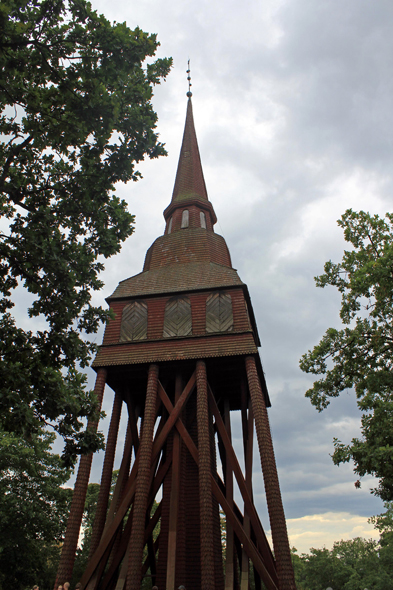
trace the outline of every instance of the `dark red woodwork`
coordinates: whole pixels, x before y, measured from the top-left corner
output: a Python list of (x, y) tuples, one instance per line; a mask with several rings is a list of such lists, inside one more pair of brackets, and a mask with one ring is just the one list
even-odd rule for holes
[[(102, 477), (102, 486), (90, 560), (81, 581), (83, 590), (139, 590), (143, 579), (148, 588), (156, 584), (160, 590), (174, 590), (182, 584), (189, 590), (248, 590), (252, 582), (256, 589), (295, 590), (287, 533), (267, 413), (270, 403), (258, 350), (260, 343), (248, 290), (233, 268), (225, 240), (214, 232), (216, 217), (207, 195), (193, 121), (192, 106), (189, 100), (184, 134), (172, 201), (165, 211), (165, 233), (154, 242), (147, 253), (142, 273), (121, 282), (108, 300), (115, 317), (107, 325), (102, 345), (93, 364), (97, 374), (97, 389), (106, 382), (116, 393)], [(256, 432), (264, 480), (274, 548), (273, 555), (253, 502), (252, 473), (254, 426)], [(129, 420), (123, 457), (113, 499), (108, 496), (121, 406), (126, 403)], [(232, 445), (234, 410), (240, 411), (245, 467), (243, 471)], [(131, 320), (131, 309), (147, 309), (147, 329), (133, 331), (128, 324), (120, 331), (124, 306), (128, 321), (145, 321), (143, 314)], [(188, 299), (192, 317), (181, 316), (188, 304), (172, 307), (171, 327), (164, 330), (167, 303), (177, 297)], [(68, 542), (57, 580), (64, 582), (72, 570), (73, 558)], [(78, 481), (80, 502), (87, 489), (87, 459), (82, 457)], [(80, 507), (70, 512), (70, 529), (74, 540), (81, 517)], [(226, 552), (224, 565), (221, 539), (220, 508), (226, 531)], [(209, 314), (225, 314), (224, 322), (214, 315), (207, 326), (207, 301), (210, 296)], [(134, 333), (144, 336), (139, 339), (120, 341), (120, 333), (134, 339)], [(188, 210), (188, 227), (182, 227), (183, 210)], [(234, 485), (240, 490), (241, 502), (235, 502)], [(182, 333), (182, 321), (192, 328)], [(201, 226), (201, 212), (205, 215), (206, 227)], [(154, 514), (152, 509), (155, 498), (159, 503)], [(228, 315), (229, 300), (233, 310)], [(132, 305), (135, 300), (145, 305)]]
[[(57, 589), (58, 585), (62, 584), (71, 579), (83, 513), (91, 467), (92, 459), (92, 453), (81, 457), (70, 510), (64, 544), (63, 544), (60, 562), (54, 588)], [(107, 372), (106, 368), (100, 368), (97, 372), (96, 382), (94, 391), (96, 395), (98, 403), (98, 411), (101, 410)], [(87, 427), (88, 430), (96, 430), (98, 425), (97, 421), (89, 419)]]

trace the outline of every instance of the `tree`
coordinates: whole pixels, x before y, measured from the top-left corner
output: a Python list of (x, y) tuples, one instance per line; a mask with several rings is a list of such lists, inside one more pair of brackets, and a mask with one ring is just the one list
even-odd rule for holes
[[(329, 586), (335, 590), (363, 590), (367, 588), (371, 590), (393, 590), (392, 568), (381, 558), (382, 547), (377, 542), (371, 539), (356, 538), (349, 540), (343, 540), (334, 543), (333, 547), (330, 551), (325, 547), (321, 549), (311, 548), (309, 554), (296, 555), (296, 549), (292, 554), (296, 565), (295, 572), (296, 582), (298, 590), (326, 590)], [(388, 548), (392, 552), (392, 545)]]
[(385, 502), (384, 505), (385, 509), (384, 513), (370, 518), (369, 520), (380, 533), (379, 548), (379, 557), (384, 571), (389, 572), (393, 572), (393, 502)]
[(308, 590), (304, 585), (304, 580), (306, 564), (304, 557), (304, 553), (302, 556), (298, 555), (297, 549), (295, 547), (291, 547), (291, 555), (292, 563), (294, 571), (296, 586), (297, 590)]
[(16, 590), (23, 590), (36, 584), (48, 589), (52, 585), (60, 555), (60, 545), (66, 525), (73, 490), (60, 487), (68, 480), (70, 473), (63, 466), (59, 456), (51, 453), (50, 449), (55, 436), (47, 433), (32, 436), (30, 441), (25, 441), (20, 437), (0, 430), (0, 588), (12, 588)]
[[(126, 203), (113, 194), (116, 183), (141, 178), (134, 165), (147, 157), (154, 158), (166, 153), (154, 130), (157, 118), (151, 104), (152, 88), (167, 76), (171, 65), (171, 59), (158, 59), (143, 65), (144, 60), (154, 55), (158, 44), (156, 37), (139, 29), (131, 30), (123, 23), (112, 24), (94, 11), (86, 0), (9, 0), (0, 3), (0, 65), (2, 73), (0, 84), (0, 212), (2, 219), (0, 238), (0, 379), (2, 384), (0, 408), (3, 429), (28, 437), (40, 431), (42, 425), (51, 425), (65, 440), (64, 458), (72, 463), (76, 454), (94, 450), (102, 443), (97, 435), (81, 433), (83, 418), (94, 415), (96, 407), (94, 394), (85, 391), (85, 377), (77, 370), (87, 366), (96, 346), (82, 337), (95, 333), (101, 322), (108, 320), (108, 312), (91, 304), (91, 292), (103, 287), (98, 275), (103, 268), (102, 260), (118, 252), (122, 243), (133, 231), (134, 218), (127, 210)], [(26, 329), (26, 320), (12, 316), (16, 289), (26, 288), (34, 299), (28, 310), (29, 317), (38, 319), (39, 330)]]
[[(341, 263), (327, 262), (324, 267), (325, 273), (315, 279), (318, 287), (332, 285), (338, 289), (342, 297), (340, 317), (345, 327), (340, 330), (329, 328), (317, 346), (302, 357), (299, 365), (304, 372), (322, 375), (305, 394), (319, 411), (327, 407), (331, 398), (339, 396), (341, 392), (354, 387), (358, 406), (361, 412), (361, 438), (353, 438), (349, 445), (334, 439), (333, 461), (337, 464), (353, 459), (355, 472), (359, 475), (372, 474), (379, 478), (379, 487), (372, 491), (385, 500), (393, 499), (393, 288), (393, 214), (387, 213), (385, 219), (360, 211), (347, 210), (337, 224), (343, 228), (345, 239), (353, 247), (344, 253)], [(358, 480), (355, 485), (361, 486)]]

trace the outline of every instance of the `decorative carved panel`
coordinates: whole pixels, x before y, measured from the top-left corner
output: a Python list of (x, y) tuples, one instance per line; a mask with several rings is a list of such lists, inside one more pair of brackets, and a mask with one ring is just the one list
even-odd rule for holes
[(233, 331), (233, 315), (231, 295), (223, 293), (214, 293), (207, 298), (206, 305), (206, 332), (209, 333)]
[(120, 337), (120, 341), (142, 340), (147, 338), (147, 333), (148, 315), (147, 306), (144, 302), (136, 301), (127, 305), (123, 309), (121, 326)]
[(192, 324), (191, 307), (189, 299), (185, 297), (181, 298), (174, 298), (169, 300), (166, 305), (165, 311), (163, 335), (165, 337), (186, 336), (192, 334)]

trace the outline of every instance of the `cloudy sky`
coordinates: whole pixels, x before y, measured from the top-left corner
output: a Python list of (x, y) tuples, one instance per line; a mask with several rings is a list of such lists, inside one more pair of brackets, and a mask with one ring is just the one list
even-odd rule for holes
[[(300, 356), (316, 344), (328, 327), (338, 326), (339, 297), (333, 289), (316, 289), (313, 277), (322, 272), (325, 260), (340, 261), (345, 242), (335, 220), (348, 208), (382, 214), (392, 209), (393, 47), (393, 3), (389, 0), (225, 0), (186, 0), (123, 2), (116, 0), (93, 0), (93, 6), (106, 17), (157, 34), (161, 45), (158, 56), (173, 56), (174, 68), (167, 81), (155, 90), (154, 105), (159, 117), (158, 130), (170, 156), (142, 164), (143, 181), (118, 188), (118, 194), (127, 200), (130, 211), (136, 214), (136, 231), (116, 258), (108, 262), (104, 278), (107, 287), (94, 298), (100, 304), (122, 280), (141, 271), (146, 249), (165, 230), (162, 212), (171, 198), (185, 118), (187, 58), (191, 60), (194, 118), (208, 192), (218, 218), (216, 231), (224, 236), (241, 279), (248, 284), (262, 342), (261, 355), (272, 403), (269, 412), (291, 544), (303, 552), (313, 547), (331, 546), (336, 539), (374, 535), (366, 517), (383, 511), (382, 503), (368, 492), (373, 480), (364, 478), (361, 490), (356, 490), (351, 465), (335, 467), (329, 456), (335, 436), (346, 442), (359, 433), (359, 417), (352, 393), (345, 394), (320, 415), (303, 396), (312, 380), (297, 367)], [(259, 460), (256, 456), (254, 482), (257, 507), (268, 530)], [(104, 408), (109, 412), (113, 394), (108, 390)], [(93, 479), (98, 480), (100, 458), (94, 462)]]

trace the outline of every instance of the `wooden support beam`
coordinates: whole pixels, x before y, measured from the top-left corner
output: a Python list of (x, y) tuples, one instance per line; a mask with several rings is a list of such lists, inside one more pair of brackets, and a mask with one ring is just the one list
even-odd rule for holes
[[(234, 534), (233, 527), (227, 516), (226, 518), (226, 548), (225, 571), (225, 590), (234, 590)], [(233, 473), (230, 461), (227, 460), (225, 455), (225, 478), (226, 498), (230, 507), (233, 509)], [(225, 426), (229, 438), (231, 441), (231, 428), (230, 415), (229, 400), (226, 398), (224, 405)], [(223, 449), (222, 454), (225, 454), (225, 447), (220, 440), (220, 445)]]
[(127, 574), (129, 557), (129, 553), (130, 547), (128, 547), (125, 555), (123, 561), (120, 571), (120, 573), (116, 583), (115, 590), (124, 590), (126, 584), (127, 578)]
[(253, 498), (252, 485), (252, 477), (253, 457), (254, 423), (254, 416), (253, 414), (251, 401), (250, 399), (249, 405), (247, 427), (248, 427), (247, 440), (247, 450), (245, 460), (245, 479), (247, 488), (251, 499)]
[[(129, 425), (127, 423), (126, 435), (123, 455), (112, 499), (105, 524), (104, 531), (105, 531), (109, 524), (113, 519), (114, 515), (118, 508), (124, 491), (129, 474), (131, 462), (132, 446), (132, 437)], [(109, 567), (112, 562), (114, 557), (117, 553), (117, 550), (120, 542), (122, 530), (120, 525), (119, 528), (115, 534), (112, 550), (108, 562)]]
[[(139, 457), (140, 451), (139, 449), (135, 460), (122, 497), (121, 503), (115, 513), (111, 512), (111, 521), (108, 516), (107, 522), (99, 546), (89, 562), (85, 571), (81, 579), (82, 588), (85, 587), (105, 552), (107, 546), (117, 531), (132, 502), (135, 493), (136, 479), (139, 467)], [(163, 429), (163, 422), (162, 418), (156, 432), (155, 442), (153, 446), (153, 453), (152, 462), (154, 462), (161, 451), (162, 447), (165, 442), (166, 437), (161, 437)], [(156, 444), (158, 437), (160, 440), (160, 444)]]
[(139, 448), (139, 438), (137, 424), (137, 416), (132, 396), (128, 387), (124, 393), (125, 400), (128, 408), (129, 424), (131, 430), (133, 443), (135, 452), (135, 456)]
[[(250, 401), (246, 423), (243, 422), (243, 427), (247, 432), (243, 432), (243, 436), (246, 441), (245, 454), (245, 482), (250, 497), (252, 500), (252, 474), (253, 452), (253, 415)], [(248, 590), (250, 582), (249, 577), (249, 559), (243, 547), (242, 553), (241, 568), (241, 581), (240, 586), (241, 590)], [(243, 522), (244, 530), (249, 537), (251, 532), (250, 519), (247, 510), (246, 504), (244, 504), (244, 517)]]
[(145, 539), (152, 535), (155, 528), (161, 516), (162, 506), (162, 501), (161, 501), (153, 515), (151, 516), (145, 532)]
[[(175, 426), (179, 433), (182, 439), (185, 443), (188, 449), (192, 455), (196, 463), (198, 464), (198, 451), (192, 439), (182, 421), (179, 417), (180, 411), (179, 411), (175, 422)], [(158, 392), (161, 399), (170, 416), (174, 408), (174, 407), (168, 396), (163, 388), (159, 385)], [(180, 399), (176, 405), (177, 406), (180, 401)]]
[[(167, 561), (166, 590), (175, 590), (176, 566), (177, 536), (177, 531), (179, 507), (180, 470), (180, 438), (178, 432), (173, 432), (172, 455), (172, 475), (170, 500), (169, 519), (168, 538)], [(180, 373), (176, 374), (175, 391), (175, 404), (177, 403), (181, 395), (182, 382)]]
[(220, 413), (213, 394), (209, 387), (209, 405), (215, 419), (219, 434), (223, 442), (226, 452), (227, 461), (230, 461), (237, 482), (250, 518), (259, 544), (269, 568), (272, 573), (275, 569), (274, 561), (270, 547), (265, 536), (255, 508), (250, 496), (239, 464), (236, 455), (229, 439)]
[[(145, 576), (150, 565), (150, 555), (148, 555), (142, 567), (142, 579)], [(158, 536), (152, 547), (152, 551), (155, 557), (159, 546), (159, 536)], [(155, 576), (152, 575), (152, 585), (155, 585), (155, 579), (154, 581)]]
[[(104, 590), (108, 587), (118, 568), (124, 556), (126, 560), (126, 554), (127, 548), (129, 544), (131, 528), (131, 524), (132, 520), (129, 518), (123, 534), (121, 540), (118, 551), (113, 560), (103, 580), (102, 585), (102, 589)], [(149, 534), (151, 535), (161, 515), (161, 503), (151, 518), (146, 530), (145, 535), (146, 540)]]
[[(107, 547), (111, 542), (123, 520), (124, 517), (129, 508), (134, 496), (135, 490), (135, 479), (132, 486), (129, 489), (121, 504), (118, 511), (104, 532), (100, 543), (96, 551), (89, 562), (83, 575), (80, 581), (82, 588), (86, 588), (90, 580), (99, 564), (104, 557)], [(126, 528), (121, 538), (126, 534)]]
[(243, 527), (231, 509), (224, 495), (221, 491), (217, 482), (212, 477), (212, 488), (215, 496), (230, 520), (236, 534), (245, 549), (247, 554), (253, 563), (262, 578), (264, 583), (268, 590), (279, 590), (278, 580), (274, 574), (272, 576), (269, 572), (258, 550), (247, 534), (245, 532)]
[(294, 576), (284, 512), (280, 490), (267, 410), (263, 393), (261, 387), (254, 357), (249, 355), (245, 360), (246, 370), (254, 417), (263, 475), (274, 549), (280, 586), (280, 590), (296, 590), (296, 586)]
[[(189, 382), (174, 406), (169, 399), (161, 384), (157, 384), (160, 399), (169, 413), (167, 421), (161, 421), (159, 430), (152, 445), (152, 451), (149, 464), (150, 470), (149, 487), (157, 488), (157, 475), (161, 468), (158, 469), (156, 477), (154, 477), (154, 464), (161, 450), (170, 431), (175, 427), (199, 467), (200, 459), (198, 450), (179, 416), (195, 385), (195, 376)], [(244, 525), (235, 513), (235, 506), (231, 508), (227, 499), (220, 489), (213, 473), (209, 461), (209, 471), (210, 485), (214, 495), (224, 510), (233, 529), (243, 546), (247, 555), (252, 561), (258, 573), (269, 590), (277, 590), (279, 584), (275, 582), (275, 574), (274, 561), (269, 565), (270, 560), (265, 552), (261, 555), (245, 530)], [(139, 456), (128, 479), (124, 497), (114, 518), (107, 531), (107, 539), (99, 552), (101, 556), (97, 561), (103, 564), (103, 558), (115, 533), (134, 497), (135, 487), (135, 473), (139, 468)], [(215, 416), (216, 424), (228, 464), (239, 482), (239, 488), (244, 487), (247, 493), (242, 493), (247, 507), (248, 502), (253, 506), (249, 496), (248, 486), (241, 472), (238, 462), (233, 460), (232, 452), (234, 453), (227, 429), (219, 413)], [(258, 543), (263, 547), (266, 540), (258, 518), (254, 518), (253, 527), (258, 538)], [(124, 590), (125, 571), (123, 567), (118, 582), (118, 590)], [(113, 564), (110, 569), (115, 572), (118, 565)], [(101, 588), (105, 589), (106, 574)], [(208, 394), (210, 405), (212, 394), (210, 390)], [(240, 472), (236, 474), (236, 462)], [(123, 546), (126, 540), (127, 534), (123, 541)], [(127, 561), (126, 557), (123, 562)]]
[(86, 586), (86, 590), (96, 590), (98, 587), (101, 578), (112, 550), (115, 541), (114, 537), (111, 542), (108, 546), (101, 561), (95, 570), (93, 575)]
[(247, 448), (248, 436), (248, 419), (247, 412), (249, 404), (248, 401), (248, 392), (244, 380), (242, 379), (240, 387), (241, 391), (241, 413), (242, 427), (243, 441), (244, 459), (246, 463)]
[[(270, 548), (265, 537), (257, 516), (256, 524), (262, 533), (261, 544), (266, 547), (266, 551), (263, 557), (250, 539), (245, 533), (241, 523), (229, 506), (223, 493), (220, 488), (218, 483), (211, 473), (211, 480), (212, 490), (216, 498), (228, 516), (236, 534), (245, 547), (248, 555), (254, 564), (268, 590), (278, 590), (278, 582), (274, 560), (272, 556)], [(174, 423), (181, 437), (188, 449), (196, 464), (199, 465), (198, 449), (197, 448), (180, 418)], [(165, 391), (161, 390), (161, 398), (169, 413), (173, 410), (173, 406)]]
[[(125, 528), (116, 554), (104, 578), (101, 586), (102, 590), (106, 590), (115, 574), (124, 556), (122, 568), (124, 567), (124, 562), (126, 563), (124, 571), (121, 575), (123, 580), (123, 585), (126, 578), (130, 540), (132, 519), (130, 514)], [(169, 457), (158, 469), (148, 502), (149, 506), (152, 503), (163, 480), (171, 464), (171, 458)], [(147, 540), (152, 534), (155, 527), (161, 515), (162, 504), (160, 503), (152, 517), (150, 519), (146, 527), (144, 538), (144, 544), (146, 544)], [(152, 469), (151, 476), (154, 477), (154, 469)]]
[(128, 423), (123, 455), (112, 499), (108, 512), (105, 527), (106, 528), (113, 518), (118, 508), (128, 479), (131, 462), (131, 457), (133, 444), (133, 440), (131, 430)]
[(207, 385), (206, 366), (204, 362), (199, 360), (197, 364), (196, 372), (197, 376), (197, 420), (198, 442), (199, 476), (200, 518), (201, 573), (201, 590), (211, 590), (215, 577), (214, 565), (213, 522), (213, 512), (211, 482), (212, 476), (211, 463), (211, 453), (208, 399)]
[[(158, 394), (170, 414), (161, 432), (159, 437), (156, 437), (153, 450), (153, 455), (161, 449), (170, 431), (171, 431), (188, 399), (195, 387), (196, 379), (195, 372), (194, 372), (174, 407), (173, 406), (160, 382), (158, 382)], [(166, 398), (169, 400), (171, 409), (170, 412), (164, 400)]]
[[(148, 561), (150, 568), (152, 579), (152, 585), (155, 585), (156, 573), (156, 558), (155, 553), (156, 555), (155, 546), (152, 536), (149, 536), (147, 540), (147, 545), (148, 555), (146, 561)], [(144, 576), (143, 567), (142, 569), (142, 577)]]
[(133, 541), (129, 559), (127, 578), (127, 590), (139, 590), (141, 581), (141, 566), (142, 560), (146, 510), (148, 499), (149, 488), (152, 458), (154, 427), (156, 419), (157, 390), (158, 384), (158, 374), (159, 370), (158, 365), (153, 364), (149, 367), (147, 388), (139, 450), (140, 455), (137, 475), (132, 523), (132, 535)]
[(97, 506), (92, 531), (91, 541), (89, 553), (89, 558), (93, 555), (98, 545), (104, 529), (112, 480), (112, 475), (117, 439), (122, 406), (122, 399), (120, 393), (116, 391), (114, 399), (111, 419), (108, 433), (103, 466), (99, 493), (97, 501)]
[[(140, 452), (139, 449), (123, 493), (121, 502), (115, 513), (114, 501), (113, 500), (108, 516), (106, 525), (99, 546), (89, 562), (81, 580), (82, 587), (85, 587), (106, 550), (106, 547), (116, 533), (120, 525), (130, 506), (134, 496), (136, 487), (136, 478), (139, 466), (139, 456)], [(160, 434), (162, 430), (161, 421), (157, 429), (156, 436)], [(154, 461), (158, 455), (160, 449), (156, 448), (157, 452), (153, 460)]]
[[(248, 590), (249, 586), (249, 558), (247, 552), (243, 546), (241, 556), (241, 577), (240, 586), (241, 590)], [(250, 537), (250, 519), (245, 511), (244, 519), (243, 523), (244, 531), (248, 538)]]
[[(78, 541), (83, 514), (85, 501), (89, 479), (93, 454), (91, 454), (81, 456), (69, 515), (64, 543), (62, 549), (58, 570), (54, 587), (57, 590), (58, 586), (71, 579), (72, 575)], [(97, 414), (101, 411), (107, 373), (106, 368), (98, 368), (97, 375), (94, 391), (97, 399)], [(88, 419), (87, 430), (92, 431), (97, 431), (98, 420)]]

